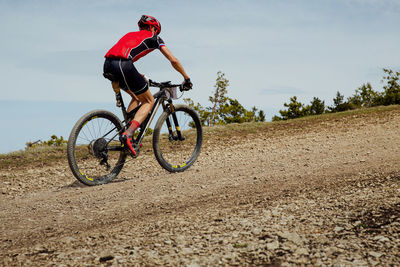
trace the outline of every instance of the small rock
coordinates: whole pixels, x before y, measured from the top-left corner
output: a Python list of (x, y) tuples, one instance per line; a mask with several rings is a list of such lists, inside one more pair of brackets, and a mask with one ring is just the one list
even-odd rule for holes
[(178, 243), (182, 244), (185, 243), (185, 237), (183, 235), (179, 235), (175, 237), (175, 241)]
[(182, 251), (182, 253), (186, 255), (194, 253), (192, 252), (194, 251), (190, 248), (183, 248)]
[(302, 241), (300, 237), (297, 233), (285, 232), (278, 232), (278, 236), (279, 236), (284, 239), (286, 239), (294, 243), (299, 245), (302, 244)]
[(75, 241), (76, 241), (76, 239), (70, 236), (65, 236), (67, 237), (63, 237), (60, 241), (66, 243), (66, 244), (70, 244)]
[(383, 242), (390, 242), (390, 239), (386, 238), (388, 237), (382, 236), (377, 236), (373, 238), (373, 240)]
[(274, 241), (266, 244), (267, 250), (274, 250), (278, 248), (279, 248), (279, 243), (278, 241)]
[(337, 253), (337, 249), (333, 247), (329, 247), (325, 249), (326, 255), (327, 257), (331, 257), (333, 255)]
[(279, 212), (275, 210), (274, 209), (271, 213), (272, 216), (279, 216)]
[(378, 252), (372, 251), (368, 252), (369, 255), (376, 258), (380, 258), (383, 254)]
[(292, 251), (292, 248), (288, 245), (285, 244), (279, 248), (283, 249), (282, 250), (288, 251)]
[(369, 260), (369, 264), (372, 266), (378, 266), (380, 264), (379, 261)]
[(172, 241), (170, 240), (164, 240), (164, 244), (169, 245), (173, 244), (172, 243)]
[(62, 252), (60, 252), (57, 256), (58, 259), (64, 259), (66, 256), (66, 254)]
[(254, 228), (252, 231), (253, 234), (255, 235), (259, 235), (261, 232), (262, 231), (258, 228)]
[(307, 255), (305, 256), (309, 255), (309, 253), (307, 249), (302, 247), (298, 248), (295, 252), (295, 254), (300, 255), (298, 256), (303, 255)]
[(357, 260), (353, 260), (352, 264), (354, 265), (352, 266), (368, 266), (367, 262), (364, 261), (360, 259), (355, 259)]
[(332, 230), (336, 233), (343, 231), (345, 229), (342, 227), (337, 226)]

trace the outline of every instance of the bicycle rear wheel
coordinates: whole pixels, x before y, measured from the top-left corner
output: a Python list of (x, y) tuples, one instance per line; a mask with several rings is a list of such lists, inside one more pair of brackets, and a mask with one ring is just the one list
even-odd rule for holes
[(125, 162), (126, 154), (119, 139), (119, 132), (123, 127), (121, 121), (112, 113), (105, 110), (94, 110), (81, 117), (72, 129), (68, 142), (67, 151), (69, 165), (74, 176), (81, 182), (87, 185), (97, 185), (107, 183), (114, 179), (120, 172)]
[[(202, 142), (202, 128), (200, 120), (196, 112), (187, 106), (183, 105), (175, 105), (175, 113), (179, 127), (175, 125), (172, 114), (169, 110), (162, 113), (156, 124), (153, 135), (153, 149), (157, 160), (162, 167), (170, 172), (182, 172), (191, 166), (196, 160), (200, 153)], [(168, 131), (168, 125), (167, 120), (172, 127), (171, 132)], [(179, 130), (183, 138), (179, 138), (177, 130)]]

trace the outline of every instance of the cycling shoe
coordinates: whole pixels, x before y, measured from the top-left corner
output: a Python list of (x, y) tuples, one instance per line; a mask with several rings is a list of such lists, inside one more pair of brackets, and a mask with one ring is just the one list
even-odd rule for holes
[(137, 157), (137, 153), (133, 146), (133, 141), (131, 137), (130, 139), (125, 131), (121, 136), (121, 142), (127, 146), (130, 153), (132, 157)]

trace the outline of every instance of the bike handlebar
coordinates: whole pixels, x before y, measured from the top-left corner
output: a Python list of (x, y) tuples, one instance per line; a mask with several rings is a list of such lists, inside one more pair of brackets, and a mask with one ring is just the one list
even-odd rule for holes
[(157, 87), (161, 89), (165, 88), (178, 87), (179, 87), (180, 91), (189, 91), (186, 89), (184, 89), (182, 84), (171, 84), (171, 81), (167, 81), (159, 83), (154, 81), (150, 79), (149, 80), (149, 86), (152, 87)]

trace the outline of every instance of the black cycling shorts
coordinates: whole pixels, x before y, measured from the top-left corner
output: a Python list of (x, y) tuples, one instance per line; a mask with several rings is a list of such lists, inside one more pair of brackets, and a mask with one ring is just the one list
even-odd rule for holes
[(120, 88), (132, 91), (136, 95), (140, 95), (148, 90), (148, 86), (147, 82), (143, 77), (137, 70), (134, 65), (132, 60), (122, 59), (106, 58), (103, 69), (105, 73), (110, 73), (114, 74), (117, 78), (119, 83)]

